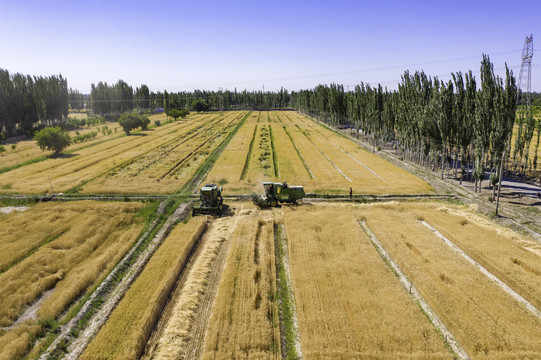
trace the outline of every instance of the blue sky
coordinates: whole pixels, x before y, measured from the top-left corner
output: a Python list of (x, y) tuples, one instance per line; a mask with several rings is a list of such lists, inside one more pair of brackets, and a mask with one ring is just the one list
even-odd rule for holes
[[(283, 86), (290, 90), (311, 88), (321, 83), (340, 83), (351, 89), (361, 81), (395, 88), (404, 70), (423, 70), (428, 74), (449, 80), (451, 72), (471, 70), (478, 73), (482, 53), (489, 53), (497, 74), (502, 75), (506, 61), (518, 78), (522, 46), (526, 35), (534, 33), (534, 49), (541, 40), (541, 0), (507, 1), (343, 1), (170, 1), (108, 1), (94, 0), (50, 1), (0, 0), (0, 66), (10, 71), (36, 75), (61, 74), (68, 78), (69, 86), (88, 93), (91, 84), (102, 80), (112, 84), (121, 78), (134, 87), (144, 83), (152, 90), (177, 91), (199, 89), (238, 88), (275, 90)], [(532, 71), (532, 89), (541, 92), (541, 54), (534, 52)]]

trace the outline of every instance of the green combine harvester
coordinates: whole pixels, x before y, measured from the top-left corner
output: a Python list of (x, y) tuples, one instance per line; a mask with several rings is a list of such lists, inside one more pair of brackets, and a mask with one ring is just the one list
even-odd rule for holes
[(200, 202), (199, 206), (194, 206), (192, 209), (192, 215), (203, 214), (208, 214), (217, 215), (221, 214), (222, 210), (223, 199), (221, 194), (224, 188), (220, 187), (215, 184), (207, 184), (200, 189)]
[(263, 196), (259, 194), (253, 193), (251, 195), (253, 202), (260, 207), (275, 207), (279, 205), (279, 203), (292, 203), (296, 204), (297, 202), (305, 197), (305, 192), (303, 186), (288, 186), (285, 180), (283, 183), (263, 182), (263, 186), (266, 194)]

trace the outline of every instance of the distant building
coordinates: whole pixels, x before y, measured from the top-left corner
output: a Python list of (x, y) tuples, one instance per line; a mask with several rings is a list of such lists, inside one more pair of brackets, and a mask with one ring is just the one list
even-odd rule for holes
[(158, 113), (162, 113), (166, 111), (165, 110), (164, 108), (156, 108), (156, 112)]

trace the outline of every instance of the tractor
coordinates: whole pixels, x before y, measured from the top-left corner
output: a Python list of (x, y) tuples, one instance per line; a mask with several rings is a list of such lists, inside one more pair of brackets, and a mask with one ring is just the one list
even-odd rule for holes
[(276, 207), (280, 203), (292, 203), (296, 204), (298, 200), (300, 200), (306, 196), (302, 186), (288, 186), (285, 180), (283, 183), (267, 182), (263, 182), (263, 185), (265, 192), (264, 196), (254, 193), (251, 194), (253, 202), (260, 207)]
[(223, 199), (221, 194), (224, 188), (219, 187), (215, 184), (207, 184), (200, 189), (200, 202), (199, 206), (194, 206), (192, 209), (192, 215), (203, 214), (208, 214), (219, 215), (222, 210)]

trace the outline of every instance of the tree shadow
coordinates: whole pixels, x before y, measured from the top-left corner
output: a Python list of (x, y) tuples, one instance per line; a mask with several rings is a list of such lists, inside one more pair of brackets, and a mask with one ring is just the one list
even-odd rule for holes
[(79, 156), (79, 154), (75, 153), (61, 153), (59, 154), (53, 154), (49, 155), (49, 158), (54, 159), (67, 159)]

